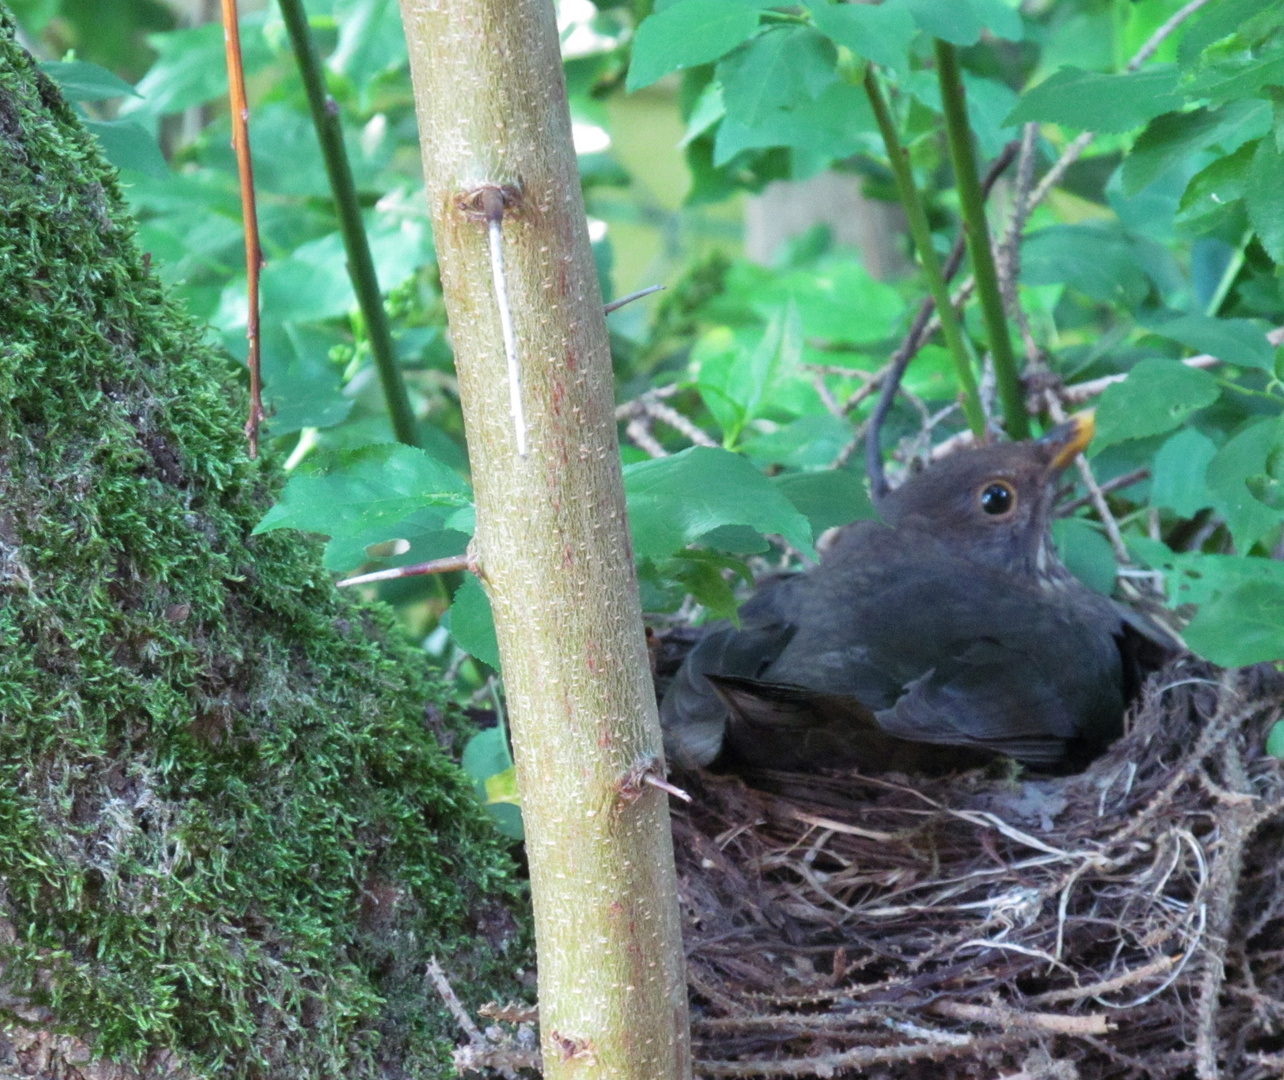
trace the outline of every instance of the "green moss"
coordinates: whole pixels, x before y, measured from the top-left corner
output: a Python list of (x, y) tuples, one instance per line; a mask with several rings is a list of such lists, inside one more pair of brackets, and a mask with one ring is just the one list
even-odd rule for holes
[(423, 982), (426, 958), (437, 954), (468, 997), (511, 995), (527, 956), (514, 875), (465, 782), (426, 730), (424, 708), (442, 698), (417, 652), (401, 641), (387, 614), (342, 599), (321, 567), (317, 547), (290, 533), (250, 536), (279, 479), (245, 455), (242, 394), (229, 364), (202, 343), (202, 330), (169, 303), (138, 249), (112, 173), (56, 90), (14, 43), (12, 20), (0, 10), (0, 854), (6, 999), (34, 1001), (103, 1056), (137, 1060), (170, 1048), (198, 1075), (299, 1077), (439, 1076), (455, 1033)]

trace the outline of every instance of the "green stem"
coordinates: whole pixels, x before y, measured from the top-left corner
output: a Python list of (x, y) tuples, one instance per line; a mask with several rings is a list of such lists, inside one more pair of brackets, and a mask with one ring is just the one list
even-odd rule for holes
[(1207, 305), (1206, 315), (1216, 317), (1221, 308), (1245, 262), (1246, 250), (1254, 234), (1253, 230), (1249, 229), (1245, 233), (1233, 253), (1214, 292)]
[(871, 65), (866, 70), (864, 85), (883, 139), (909, 226), (940, 321), (942, 334), (956, 366), (965, 416), (973, 433), (981, 438), (985, 432), (985, 419), (968, 348), (943, 275), (939, 257), (932, 243), (931, 232), (925, 209), (914, 183), (906, 151), (901, 144), (887, 104)]
[(337, 105), (327, 92), (321, 64), (301, 0), (280, 0), (281, 11), (301, 74), (335, 202), (347, 257), (349, 273), (364, 321), (394, 434), (400, 443), (417, 446), (414, 415), (400, 367), (397, 362), (390, 327), (368, 241), (342, 131)]
[(939, 83), (952, 162), (962, 210), (964, 229), (978, 295), (982, 309), (1007, 431), (1015, 439), (1029, 439), (1030, 429), (1024, 394), (1011, 344), (986, 218), (985, 201), (978, 178), (966, 108), (965, 92), (954, 46), (938, 39), (935, 43)]

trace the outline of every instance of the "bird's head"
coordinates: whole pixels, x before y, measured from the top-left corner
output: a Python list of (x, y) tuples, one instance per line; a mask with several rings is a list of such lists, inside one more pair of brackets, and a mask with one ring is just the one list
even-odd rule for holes
[(1074, 457), (1087, 446), (1095, 431), (1091, 412), (1084, 412), (1059, 425), (1038, 440), (993, 445), (955, 453), (914, 476), (880, 501), (879, 511), (886, 523), (896, 528), (909, 528), (927, 531), (973, 561), (1005, 571), (1032, 576), (1051, 582), (1068, 577), (1053, 545), (1049, 528), (1057, 478)]

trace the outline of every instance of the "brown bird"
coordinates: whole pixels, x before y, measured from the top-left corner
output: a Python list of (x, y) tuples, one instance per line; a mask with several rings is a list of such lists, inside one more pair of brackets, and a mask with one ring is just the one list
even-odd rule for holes
[(662, 702), (661, 716), (669, 759), (686, 766), (720, 763), (789, 769), (851, 766), (939, 771), (1005, 755), (1036, 767), (1082, 766), (1121, 734), (1123, 710), (1145, 675), (1175, 651), (1177, 643), (1147, 619), (1081, 584), (1060, 561), (1049, 530), (1056, 479), (1093, 435), (1091, 414), (1082, 414), (1035, 441), (994, 445), (947, 456), (887, 495), (878, 508), (884, 523), (861, 521), (842, 528), (814, 570), (766, 580), (740, 611), (741, 625), (713, 624), (689, 654)]

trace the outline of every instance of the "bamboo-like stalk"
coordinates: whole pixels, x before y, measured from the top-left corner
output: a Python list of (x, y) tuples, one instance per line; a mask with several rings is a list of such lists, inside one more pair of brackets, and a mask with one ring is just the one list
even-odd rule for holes
[(956, 367), (964, 413), (974, 435), (983, 436), (985, 432), (985, 419), (969, 351), (957, 316), (951, 303), (939, 256), (932, 244), (930, 227), (923, 203), (914, 182), (907, 152), (901, 144), (885, 98), (872, 66), (866, 68), (864, 85), (886, 148), (901, 200), (929, 289), (935, 301), (942, 334)]
[[(400, 0), (410, 52), (429, 203), (457, 366), (476, 500), (475, 549), (496, 620), (526, 833), (537, 940), (541, 1033), (545, 1077), (668, 1079), (691, 1075), (686, 995), (667, 800), (653, 782), (663, 774), (661, 742), (625, 513), (608, 338), (577, 170), (552, 0)], [(526, 453), (520, 455), (500, 310), (508, 303), (521, 388)], [(498, 231), (504, 274), (492, 274), (491, 233)]]
[(281, 11), (301, 75), (335, 203), (348, 262), (348, 270), (363, 318), (394, 434), (400, 443), (417, 445), (414, 416), (403, 376), (395, 354), (395, 348), (344, 142), (338, 107), (327, 91), (322, 67), (301, 0), (279, 0)]
[(955, 48), (952, 44), (938, 39), (935, 43), (938, 76), (948, 140), (963, 219), (963, 225), (977, 291), (986, 327), (1007, 432), (1013, 439), (1027, 439), (1030, 434), (1029, 418), (1009, 334), (999, 282), (992, 251), (983, 195), (977, 173), (970, 126), (967, 118), (965, 93)]

